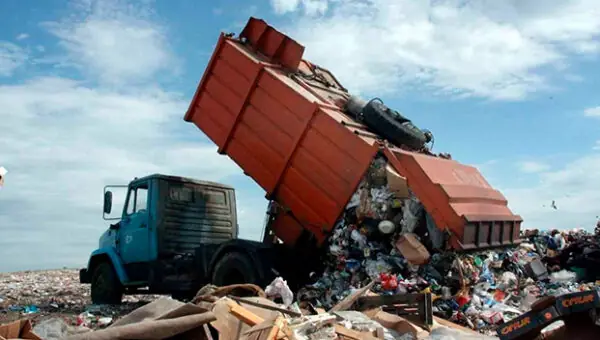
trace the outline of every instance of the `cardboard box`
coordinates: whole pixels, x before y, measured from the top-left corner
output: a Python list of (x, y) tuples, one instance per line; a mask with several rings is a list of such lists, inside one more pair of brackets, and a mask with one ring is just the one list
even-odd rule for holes
[(42, 340), (39, 336), (32, 331), (32, 325), (30, 320), (18, 320), (8, 324), (0, 325), (0, 340), (17, 339), (38, 340)]
[(406, 258), (409, 263), (416, 265), (421, 265), (425, 264), (429, 261), (430, 255), (428, 251), (424, 245), (419, 241), (416, 235), (411, 233), (408, 233), (401, 236), (396, 243), (396, 247), (401, 254)]
[(394, 193), (396, 197), (401, 199), (409, 197), (409, 192), (408, 188), (407, 179), (399, 174), (389, 165), (386, 168), (386, 173), (387, 181), (390, 191)]

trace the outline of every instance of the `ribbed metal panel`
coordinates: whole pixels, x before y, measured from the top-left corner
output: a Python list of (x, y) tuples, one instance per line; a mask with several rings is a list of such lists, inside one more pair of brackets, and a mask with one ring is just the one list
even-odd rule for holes
[(166, 195), (160, 195), (166, 199), (159, 223), (159, 251), (162, 255), (173, 254), (194, 253), (195, 249), (204, 244), (217, 244), (237, 237), (237, 226), (234, 191), (231, 189), (187, 183), (164, 183), (160, 189), (168, 191)]

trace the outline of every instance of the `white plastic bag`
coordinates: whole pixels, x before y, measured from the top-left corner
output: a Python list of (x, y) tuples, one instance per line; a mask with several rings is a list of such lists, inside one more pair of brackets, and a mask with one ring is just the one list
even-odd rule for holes
[(429, 336), (424, 339), (427, 340), (489, 340), (498, 339), (495, 337), (490, 337), (482, 334), (478, 335), (472, 333), (468, 333), (453, 329), (443, 326), (434, 328), (430, 333)]
[(571, 272), (567, 270), (560, 270), (562, 271), (552, 273), (551, 276), (551, 281), (554, 282), (572, 282), (576, 281), (577, 277), (577, 273)]
[(403, 210), (402, 229), (402, 233), (412, 233), (415, 229), (417, 225), (418, 221), (422, 208), (421, 204), (415, 196), (411, 196), (410, 198), (406, 199), (404, 204), (405, 208)]
[(276, 277), (270, 285), (265, 288), (265, 294), (269, 297), (281, 297), (283, 301), (285, 307), (289, 307), (293, 302), (293, 294), (291, 290), (287, 284), (287, 281), (283, 280), (284, 279), (280, 277)]
[(71, 326), (65, 323), (62, 319), (58, 318), (51, 318), (43, 321), (39, 323), (33, 328), (33, 332), (37, 334), (41, 338), (45, 340), (60, 340), (72, 335), (83, 333), (91, 331), (91, 329), (82, 326), (76, 327)]

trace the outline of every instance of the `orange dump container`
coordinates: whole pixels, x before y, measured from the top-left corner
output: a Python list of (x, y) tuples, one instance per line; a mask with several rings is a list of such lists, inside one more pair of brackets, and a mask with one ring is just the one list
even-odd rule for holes
[(439, 228), (451, 232), (451, 245), (458, 249), (484, 248), (518, 243), (521, 219), (510, 211), (503, 195), (492, 188), (474, 167), (463, 165), (455, 161), (398, 149), (390, 146), (365, 127), (344, 114), (343, 107), (350, 95), (330, 72), (301, 58), (305, 47), (258, 19), (251, 18), (239, 38), (221, 35), (184, 120), (195, 123), (219, 148), (219, 152), (227, 155), (234, 161), (267, 192), (267, 197), (287, 208), (278, 215), (271, 227), (277, 236), (286, 243), (293, 244), (308, 230), (320, 245), (334, 226), (378, 151), (383, 151), (394, 168), (407, 179), (409, 185), (431, 215)]

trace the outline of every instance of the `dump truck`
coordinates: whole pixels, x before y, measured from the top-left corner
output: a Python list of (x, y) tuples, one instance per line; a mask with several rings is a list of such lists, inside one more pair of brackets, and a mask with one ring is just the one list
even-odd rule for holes
[[(291, 284), (299, 284), (321, 264), (319, 258), (330, 234), (375, 157), (384, 156), (392, 168), (406, 179), (411, 191), (420, 201), (439, 229), (447, 235), (449, 247), (461, 251), (511, 246), (520, 242), (521, 217), (512, 213), (504, 196), (490, 185), (475, 167), (459, 163), (447, 155), (434, 155), (429, 146), (433, 134), (419, 128), (408, 119), (376, 98), (368, 101), (353, 95), (326, 69), (303, 59), (304, 46), (257, 18), (251, 18), (239, 36), (221, 34), (184, 118), (195, 125), (218, 146), (218, 152), (229, 157), (265, 191), (269, 203), (263, 241), (239, 239), (234, 189), (221, 184), (157, 174), (135, 179), (127, 185), (128, 195), (120, 220), (109, 228), (101, 238), (99, 247), (91, 254), (87, 267), (80, 271), (80, 282), (92, 284), (92, 298), (96, 303), (120, 301), (123, 293), (149, 293), (190, 294), (207, 282), (221, 285), (239, 282), (251, 282), (264, 285), (275, 275), (282, 275)], [(105, 190), (104, 213), (112, 211), (112, 191)]]

